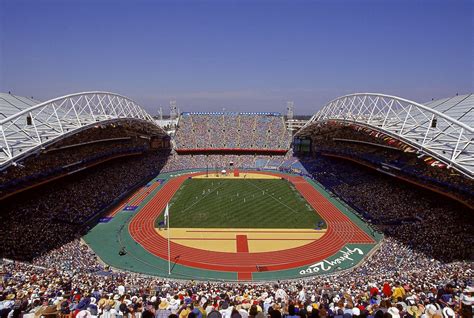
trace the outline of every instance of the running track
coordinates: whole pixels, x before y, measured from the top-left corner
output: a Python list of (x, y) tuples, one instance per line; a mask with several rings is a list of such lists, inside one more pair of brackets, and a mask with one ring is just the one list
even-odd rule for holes
[[(237, 253), (215, 252), (186, 247), (171, 241), (171, 259), (182, 265), (211, 270), (237, 272), (239, 273), (239, 279), (251, 277), (251, 273), (257, 271), (256, 266), (264, 267), (266, 271), (283, 270), (306, 265), (321, 261), (338, 252), (347, 243), (371, 244), (376, 243), (371, 237), (358, 227), (344, 214), (302, 177), (282, 175), (274, 173), (258, 172), (258, 173), (282, 176), (289, 180), (325, 221), (328, 226), (328, 230), (324, 236), (317, 240), (300, 247), (274, 252), (250, 253)], [(129, 225), (129, 231), (133, 239), (141, 245), (149, 252), (163, 259), (168, 259), (167, 240), (156, 233), (155, 226), (155, 220), (161, 213), (174, 194), (188, 177), (204, 173), (194, 173), (176, 177), (168, 181), (163, 187), (134, 217)]]

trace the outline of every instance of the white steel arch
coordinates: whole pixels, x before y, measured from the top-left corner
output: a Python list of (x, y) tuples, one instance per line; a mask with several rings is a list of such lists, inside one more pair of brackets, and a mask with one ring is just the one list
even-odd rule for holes
[(91, 91), (72, 94), (52, 99), (20, 111), (0, 121), (0, 166), (5, 166), (41, 147), (45, 144), (59, 139), (64, 136), (83, 129), (90, 125), (102, 122), (121, 119), (133, 119), (152, 124), (161, 130), (150, 115), (134, 101), (124, 96), (113, 93), (98, 91)]
[(343, 96), (335, 99), (328, 103), (310, 119), (296, 135), (304, 135), (313, 125), (333, 120), (356, 123), (381, 131), (411, 145), (421, 153), (425, 153), (433, 156), (460, 171), (471, 178), (474, 178), (474, 146), (473, 142), (474, 130), (471, 123), (464, 123), (434, 109), (410, 100), (390, 95), (371, 93), (357, 93)]

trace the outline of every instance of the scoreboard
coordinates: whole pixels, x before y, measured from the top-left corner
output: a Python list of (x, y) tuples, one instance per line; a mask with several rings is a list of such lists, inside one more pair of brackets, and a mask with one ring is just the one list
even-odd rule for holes
[(310, 137), (295, 137), (293, 141), (293, 150), (295, 153), (306, 154), (304, 153), (308, 154), (311, 153), (311, 147), (312, 141)]

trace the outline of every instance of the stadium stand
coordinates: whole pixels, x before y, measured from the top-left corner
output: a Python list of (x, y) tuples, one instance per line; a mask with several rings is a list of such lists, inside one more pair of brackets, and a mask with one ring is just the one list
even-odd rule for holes
[[(9, 134), (2, 144), (2, 152), (9, 156), (8, 145), (14, 145), (18, 149), (25, 149), (25, 154), (17, 156), (14, 162), (10, 160), (2, 163), (0, 175), (0, 188), (2, 235), (15, 243), (15, 249), (5, 244), (0, 250), (0, 255), (18, 260), (30, 260), (34, 257), (79, 237), (83, 231), (93, 224), (102, 213), (135, 188), (146, 182), (158, 173), (165, 164), (169, 154), (163, 131), (153, 123), (128, 117), (118, 118), (109, 115), (101, 120), (96, 117), (95, 121), (71, 132), (65, 132), (51, 140), (43, 136), (43, 144), (34, 151), (15, 142), (15, 133)], [(38, 109), (38, 105), (48, 104), (9, 94), (1, 94), (2, 113), (5, 117), (2, 126), (7, 132), (10, 126), (21, 127), (14, 121), (18, 113)], [(42, 123), (47, 123), (49, 119), (38, 115)], [(24, 128), (17, 131), (28, 134)], [(83, 97), (93, 95), (85, 93)]]
[(125, 121), (115, 123), (101, 124), (62, 140), (46, 148), (40, 152), (6, 168), (0, 175), (0, 198), (5, 195), (31, 186), (84, 168), (104, 161), (119, 157), (139, 154), (150, 150), (150, 134), (144, 132), (145, 127), (141, 127), (137, 124)]
[[(437, 193), (403, 182), (391, 182), (392, 177), (369, 168), (362, 167), (357, 164), (347, 160), (323, 156), (318, 156), (314, 158), (306, 158), (301, 162), (312, 177), (316, 179), (351, 206), (355, 208), (366, 221), (376, 225), (387, 235), (393, 237), (430, 258), (446, 262), (450, 262), (454, 260), (474, 260), (473, 238), (470, 230), (474, 224), (471, 213), (465, 206), (449, 199), (441, 200)], [(439, 244), (429, 241), (433, 232), (443, 238), (443, 242)], [(460, 244), (464, 248), (457, 249), (456, 244)], [(452, 237), (450, 233), (457, 233)]]
[[(0, 215), (1, 232), (4, 244), (0, 246), (0, 255), (16, 261), (3, 260), (0, 287), (0, 315), (9, 317), (146, 318), (220, 318), (282, 318), (354, 317), (397, 318), (472, 317), (474, 298), (473, 274), (474, 246), (472, 209), (453, 200), (440, 198), (435, 190), (452, 194), (451, 198), (470, 204), (469, 196), (473, 189), (465, 170), (447, 169), (447, 163), (432, 154), (412, 152), (414, 145), (376, 129), (334, 119), (324, 120), (324, 124), (314, 121), (303, 130), (312, 140), (312, 153), (293, 157), (276, 116), (239, 114), (231, 115), (190, 114), (181, 117), (176, 139), (177, 149), (201, 149), (193, 155), (181, 155), (175, 152), (168, 158), (168, 151), (146, 151), (140, 155), (111, 160), (38, 188), (34, 193), (22, 192), (1, 202), (3, 211)], [(113, 270), (101, 263), (90, 249), (79, 240), (80, 234), (89, 225), (88, 221), (116, 204), (133, 189), (160, 172), (216, 165), (223, 167), (233, 161), (240, 167), (270, 168), (301, 173), (315, 179), (357, 211), (375, 229), (384, 233), (385, 237), (376, 251), (358, 267), (332, 275), (269, 283), (200, 282), (172, 280)], [(76, 135), (56, 146), (65, 151), (72, 145), (81, 144), (79, 157), (89, 158), (96, 150), (100, 155), (110, 150), (105, 144), (121, 148), (122, 141), (104, 139), (124, 138), (134, 146), (140, 145), (142, 139), (132, 137), (127, 127), (108, 127), (106, 134), (99, 128)], [(453, 111), (460, 105), (473, 102), (470, 95), (431, 103), (431, 107)], [(21, 177), (54, 167), (54, 163), (36, 166), (26, 158), (24, 174), (15, 170), (3, 170)], [(221, 154), (205, 153), (202, 149), (241, 148), (253, 150), (252, 155), (232, 152)], [(257, 151), (263, 149), (284, 150), (284, 155), (270, 157)], [(78, 159), (58, 156), (61, 165)], [(94, 138), (94, 152), (83, 144)], [(395, 182), (393, 176), (399, 174), (410, 180)], [(4, 173), (1, 179), (9, 182), (16, 178)], [(243, 129), (253, 132), (252, 138), (246, 138)], [(469, 118), (470, 112), (465, 112), (458, 119)], [(48, 158), (48, 152), (38, 155)]]
[(267, 162), (271, 160), (280, 164), (291, 156), (290, 145), (290, 136), (285, 126), (283, 117), (278, 113), (236, 113), (232, 112), (202, 113), (195, 113), (187, 112), (180, 115), (175, 138), (176, 148), (162, 171), (172, 171), (193, 168), (224, 169), (238, 168), (245, 169), (255, 168), (264, 169), (270, 167), (262, 166), (261, 162)]
[(285, 154), (289, 147), (289, 135), (285, 127), (284, 120), (280, 113), (183, 113), (180, 117), (175, 138), (177, 151), (188, 150), (237, 150), (241, 151), (250, 150), (254, 150), (265, 151), (269, 150), (276, 151), (280, 150)]
[[(474, 193), (474, 179), (471, 173), (473, 155), (471, 142), (472, 138), (473, 112), (474, 94), (469, 94), (431, 102), (426, 104), (424, 111), (429, 113), (434, 109), (444, 113), (433, 113), (431, 121), (426, 119), (420, 120), (422, 112), (404, 114), (405, 122), (412, 117), (413, 123), (405, 124), (406, 127), (413, 125), (412, 131), (400, 136), (400, 131), (393, 128), (400, 126), (399, 117), (390, 119), (393, 123), (384, 128), (379, 120), (367, 124), (368, 119), (361, 115), (353, 119), (344, 114), (345, 108), (341, 105), (341, 112), (330, 112), (323, 108), (313, 119), (319, 116), (318, 120), (306, 126), (298, 133), (298, 137), (311, 137), (312, 143), (312, 151), (322, 155), (343, 158), (354, 161), (405, 181), (409, 181), (437, 192), (453, 197), (462, 202), (472, 209)], [(440, 124), (440, 120), (434, 121), (435, 116), (444, 116), (445, 124)], [(417, 137), (426, 128), (424, 142)], [(384, 123), (388, 122), (390, 113), (386, 113)], [(456, 124), (460, 127), (459, 131), (452, 130)], [(361, 97), (356, 95), (349, 95), (348, 99)], [(370, 111), (369, 107), (360, 111), (361, 113)], [(452, 139), (448, 135), (455, 135), (459, 137)], [(410, 105), (415, 109), (416, 103), (412, 102)], [(330, 101), (327, 107), (333, 107)], [(461, 142), (465, 137), (467, 142)], [(433, 140), (438, 140), (430, 145)], [(393, 98), (380, 95), (385, 98)]]
[(163, 171), (174, 171), (192, 168), (225, 169), (230, 169), (234, 168), (247, 169), (277, 169), (268, 165), (270, 162), (274, 162), (278, 168), (290, 154), (284, 156), (246, 155), (227, 154), (217, 155), (209, 154), (179, 155), (174, 152), (170, 157), (166, 165), (163, 169)]
[(336, 122), (332, 122), (320, 127), (317, 136), (313, 138), (314, 151), (321, 155), (337, 157), (359, 162), (361, 164), (369, 166), (384, 173), (395, 175), (425, 186), (437, 191), (454, 196), (460, 200), (466, 202), (469, 206), (473, 206), (474, 188), (474, 181), (466, 176), (451, 169), (447, 169), (447, 165), (441, 162), (434, 157), (416, 153), (415, 149), (384, 134), (365, 128), (350, 124), (344, 124)]
[(8, 245), (0, 246), (0, 256), (19, 260), (31, 260), (32, 258), (81, 236), (88, 227), (94, 224), (98, 217), (128, 194), (133, 189), (147, 181), (160, 171), (166, 160), (167, 155), (164, 151), (159, 153), (149, 153), (115, 159), (51, 182), (45, 186), (26, 191), (1, 201), (3, 211), (10, 212), (0, 214), (0, 221), (2, 225), (2, 235), (15, 244), (15, 249)]

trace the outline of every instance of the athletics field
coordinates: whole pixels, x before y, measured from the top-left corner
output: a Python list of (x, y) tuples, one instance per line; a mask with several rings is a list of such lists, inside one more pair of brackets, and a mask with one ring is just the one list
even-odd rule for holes
[[(304, 177), (272, 172), (246, 172), (236, 176), (208, 175), (203, 172), (180, 172), (160, 175), (123, 201), (83, 238), (104, 262), (116, 268), (165, 277), (208, 280), (267, 280), (292, 278), (329, 273), (349, 268), (359, 263), (377, 243), (380, 237), (374, 233), (344, 205), (313, 181)], [(163, 216), (166, 204), (169, 204), (169, 231)], [(168, 251), (170, 256), (171, 274), (168, 276)], [(122, 256), (117, 253), (124, 248), (127, 254)]]

